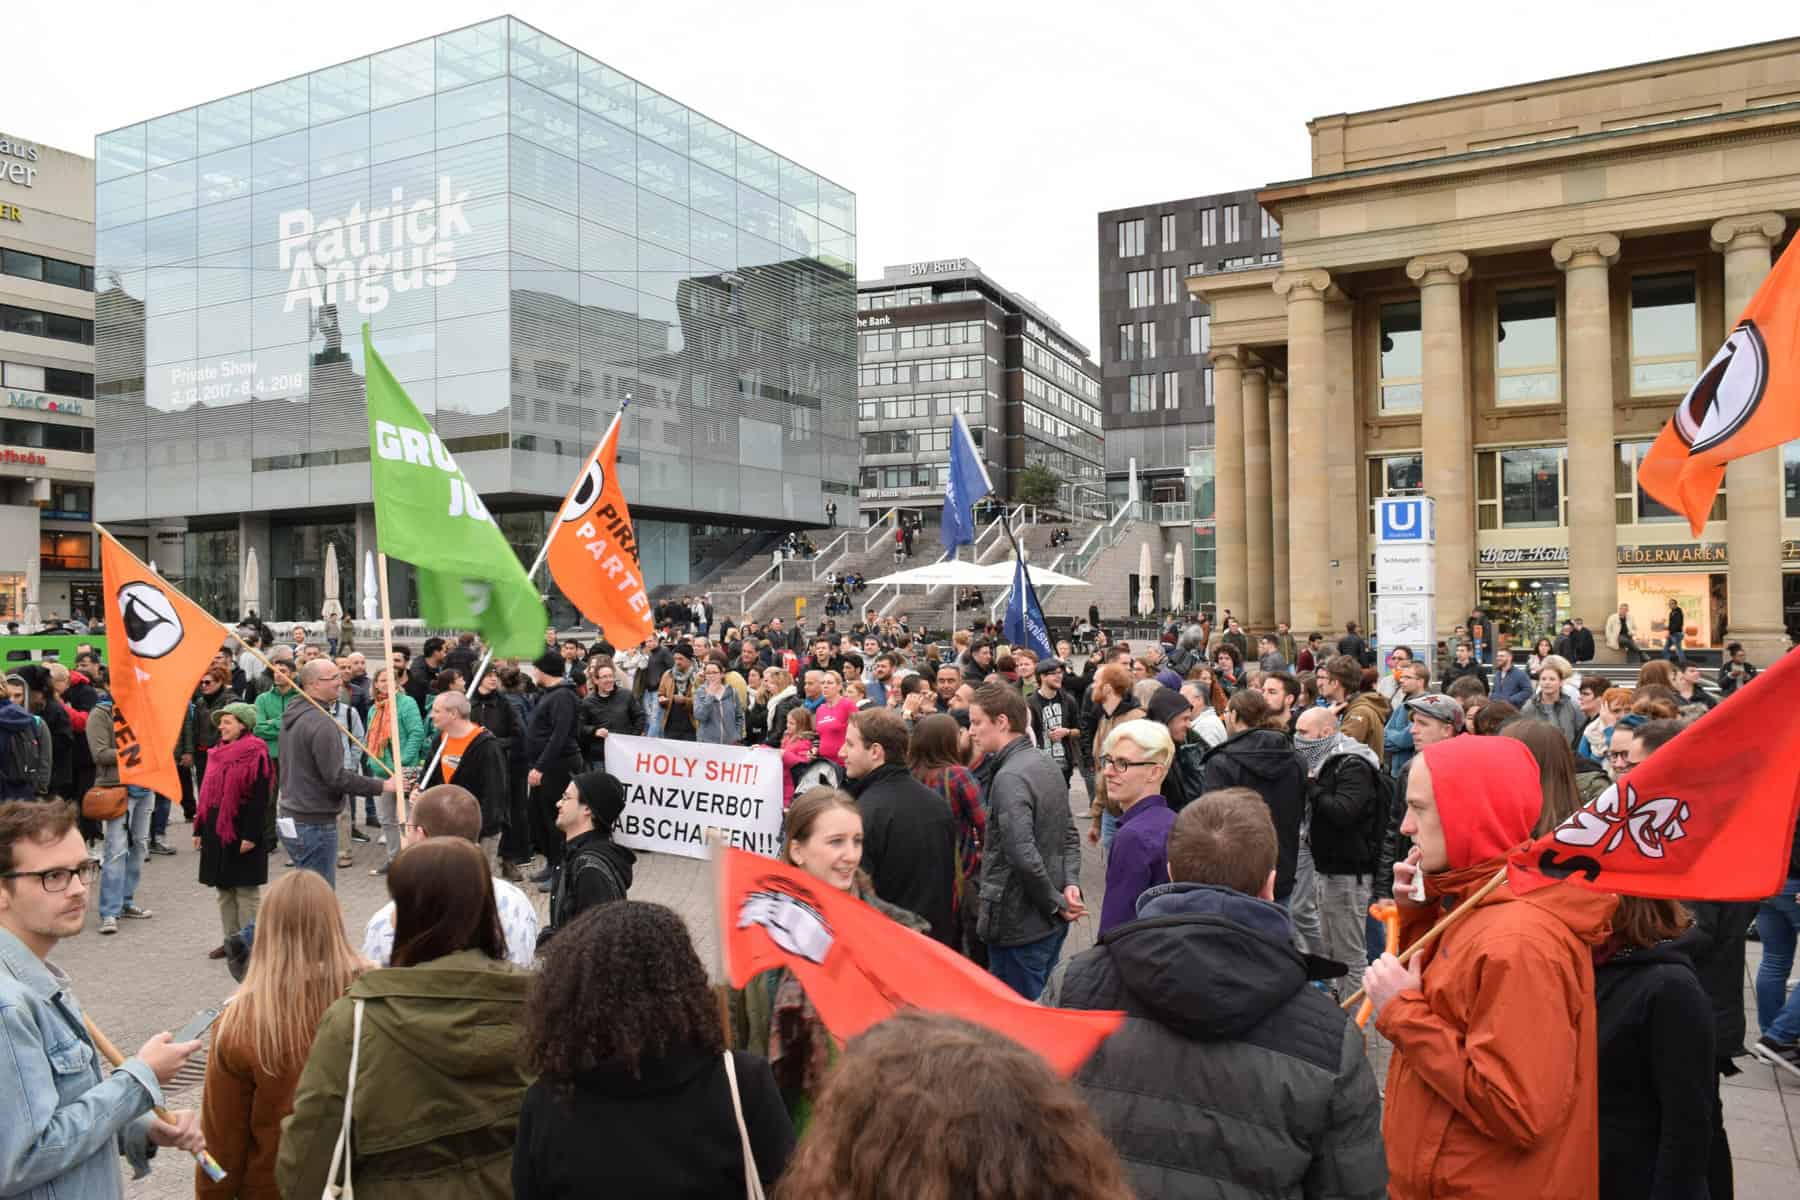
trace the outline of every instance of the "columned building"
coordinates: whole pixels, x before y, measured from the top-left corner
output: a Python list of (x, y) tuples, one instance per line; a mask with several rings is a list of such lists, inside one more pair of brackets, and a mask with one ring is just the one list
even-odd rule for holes
[(1638, 486), (1638, 467), (1661, 428), (1727, 334), (1800, 219), (1800, 38), (1311, 121), (1312, 176), (1266, 186), (1257, 197), (1282, 226), (1282, 263), (1187, 278), (1189, 292), (1210, 305), (1218, 454), (1218, 600), (1222, 607), (1319, 631), (1373, 618), (1373, 503), (1380, 496), (1423, 493), (1436, 499), (1436, 636), (1442, 640), (1479, 605), (1511, 641), (1527, 643), (1573, 614), (1598, 631), (1620, 603), (1628, 603), (1646, 642), (1663, 644), (1669, 598), (1681, 602), (1692, 649), (1742, 639), (1760, 663), (1785, 650), (1784, 626), (1800, 618), (1800, 576), (1783, 573), (1800, 543), (1800, 456), (1776, 449), (1733, 464), (1701, 537)]

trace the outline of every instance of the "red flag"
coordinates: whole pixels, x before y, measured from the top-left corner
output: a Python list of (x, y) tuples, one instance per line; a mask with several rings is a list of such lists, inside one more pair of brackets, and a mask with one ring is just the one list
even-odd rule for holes
[(1786, 879), (1800, 798), (1800, 755), (1793, 751), (1800, 734), (1800, 706), (1770, 701), (1791, 696), (1800, 679), (1800, 654), (1789, 654), (1695, 722), (1586, 807), (1547, 834), (1513, 852), (1508, 865), (1513, 890), (1520, 895), (1559, 880), (1592, 890), (1650, 897), (1697, 900), (1757, 900), (1777, 893)]
[(181, 795), (180, 777), (173, 752), (194, 691), (226, 636), (217, 621), (101, 530), (103, 586), (114, 730), (120, 780), (174, 799)]
[(1642, 488), (1662, 503), (1687, 515), (1693, 535), (1700, 537), (1728, 462), (1800, 437), (1800, 257), (1791, 243), (1743, 312), (1735, 328), (1686, 395), (1638, 468)]
[(609, 642), (622, 649), (638, 645), (652, 634), (651, 610), (639, 563), (639, 547), (616, 472), (617, 442), (622, 421), (622, 408), (585, 464), (560, 510), (557, 527), (551, 531), (547, 565), (557, 585), (584, 617), (603, 630)]
[(1124, 1012), (1048, 1009), (1025, 1000), (1001, 981), (936, 941), (896, 923), (866, 903), (818, 881), (797, 868), (734, 848), (718, 846), (721, 926), (727, 977), (738, 988), (764, 969), (791, 968), (829, 1031), (844, 1042), (906, 1006), (950, 1014), (990, 1028), (1034, 1050), (1062, 1075), (1071, 1075), (1122, 1022)]

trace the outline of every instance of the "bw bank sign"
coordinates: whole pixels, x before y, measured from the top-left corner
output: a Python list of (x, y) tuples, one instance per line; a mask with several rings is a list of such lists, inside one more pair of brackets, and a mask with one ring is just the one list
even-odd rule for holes
[(468, 191), (453, 192), (448, 177), (439, 177), (436, 193), (408, 199), (404, 187), (393, 187), (387, 204), (366, 207), (359, 201), (344, 212), (319, 218), (310, 207), (290, 210), (278, 214), (280, 267), (290, 273), (283, 312), (290, 312), (304, 300), (316, 308), (329, 304), (352, 305), (363, 315), (377, 314), (387, 306), (393, 293), (443, 286), (456, 278), (455, 239), (471, 231), (464, 209)]

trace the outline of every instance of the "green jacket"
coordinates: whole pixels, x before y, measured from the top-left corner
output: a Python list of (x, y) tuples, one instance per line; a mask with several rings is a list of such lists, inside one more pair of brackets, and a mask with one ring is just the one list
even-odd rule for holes
[(282, 718), (287, 706), (295, 702), (304, 703), (297, 684), (284, 695), (272, 687), (256, 696), (254, 703), (258, 718), (255, 732), (267, 744), (269, 756), (273, 760), (278, 757), (278, 747)]
[[(411, 696), (401, 692), (398, 698), (398, 713), (402, 756), (401, 767), (422, 766), (424, 762), (424, 751), (427, 744), (427, 733), (418, 706)], [(382, 767), (371, 766), (371, 772), (376, 778), (384, 779), (392, 774), (393, 758), (391, 745), (384, 745), (380, 757)], [(377, 733), (371, 729), (368, 739), (372, 744)], [(375, 708), (371, 707), (369, 721), (374, 721)]]
[(416, 967), (375, 969), (362, 977), (324, 1014), (296, 1091), (292, 1115), (284, 1120), (275, 1175), (284, 1196), (311, 1197), (322, 1195), (343, 1114), (355, 1001), (366, 1002), (352, 1114), (351, 1181), (360, 1200), (483, 1200), (511, 1196), (511, 1162), (523, 1097), (530, 1080), (520, 1064), (519, 1038), (531, 976), (470, 949)]

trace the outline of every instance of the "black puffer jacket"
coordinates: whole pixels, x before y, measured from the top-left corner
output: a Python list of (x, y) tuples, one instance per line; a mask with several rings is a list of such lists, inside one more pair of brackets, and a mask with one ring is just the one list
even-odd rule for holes
[(1305, 815), (1307, 782), (1304, 771), (1288, 737), (1272, 730), (1254, 729), (1237, 733), (1208, 752), (1201, 764), (1202, 792), (1229, 787), (1246, 787), (1257, 792), (1268, 806), (1278, 835), (1279, 850), (1275, 895), (1284, 900), (1293, 888), (1299, 846), (1300, 830)]
[(1327, 996), (1307, 984), (1323, 965), (1294, 951), (1287, 915), (1274, 905), (1224, 888), (1174, 882), (1150, 890), (1138, 901), (1138, 919), (1105, 933), (1097, 946), (1073, 957), (1052, 976), (1042, 1004), (1090, 1010), (1124, 1010), (1128, 1019), (1083, 1066), (1074, 1080), (1118, 1152), (1139, 1196), (1244, 1198), (1283, 1196), (1383, 1197), (1387, 1181), (1379, 1101), (1358, 1028)]
[(947, 945), (956, 945), (957, 929), (954, 914), (957, 824), (943, 798), (915, 779), (902, 763), (885, 763), (874, 771), (849, 782), (848, 788), (857, 799), (865, 835), (862, 867), (869, 875), (879, 898), (926, 919), (932, 936)]
[(1309, 782), (1309, 803), (1312, 811), (1311, 846), (1316, 871), (1326, 875), (1372, 875), (1375, 871), (1389, 812), (1386, 778), (1375, 763), (1375, 755), (1361, 743), (1347, 737), (1340, 740), (1355, 748), (1333, 753), (1322, 764), (1316, 777)]

